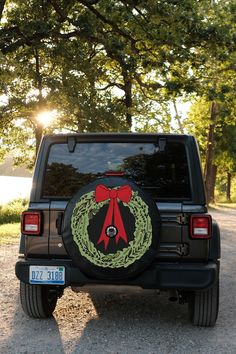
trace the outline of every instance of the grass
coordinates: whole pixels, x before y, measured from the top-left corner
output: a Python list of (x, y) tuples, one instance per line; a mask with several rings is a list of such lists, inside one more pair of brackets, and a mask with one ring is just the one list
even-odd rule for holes
[(6, 204), (0, 205), (0, 245), (5, 244), (13, 244), (18, 242), (20, 233), (20, 218), (22, 211), (26, 210), (28, 205), (28, 200), (24, 199), (16, 199)]
[(6, 224), (0, 225), (0, 245), (5, 244), (12, 244), (17, 243), (19, 239), (20, 229), (20, 223), (8, 223)]

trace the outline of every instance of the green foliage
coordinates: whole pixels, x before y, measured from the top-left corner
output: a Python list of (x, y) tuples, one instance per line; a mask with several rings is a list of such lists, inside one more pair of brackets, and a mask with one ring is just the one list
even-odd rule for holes
[[(225, 171), (232, 172), (236, 170), (236, 118), (234, 113), (236, 108), (234, 100), (228, 101), (219, 102), (219, 109), (216, 126), (214, 131), (215, 137), (215, 156), (214, 160), (219, 169)], [(185, 123), (185, 127), (188, 132), (196, 136), (198, 140), (202, 158), (204, 161), (207, 146), (208, 138), (209, 126), (211, 122), (211, 102), (207, 101), (205, 97), (202, 97), (195, 101), (191, 108)]]
[[(0, 29), (0, 49), (2, 53), (0, 57), (0, 94), (7, 95), (7, 103), (0, 106), (0, 131), (1, 145), (0, 158), (6, 151), (14, 150), (18, 164), (26, 158), (31, 167), (34, 160), (34, 149), (37, 148), (42, 134), (64, 130), (84, 132), (89, 131), (127, 131), (140, 123), (145, 131), (170, 131), (170, 115), (166, 108), (169, 101), (185, 95), (186, 99), (192, 92), (205, 97), (206, 101), (216, 99), (220, 101), (228, 101), (234, 89), (235, 55), (235, 6), (234, 1), (217, 1), (213, 7), (209, 0), (157, 1), (152, 0), (128, 1), (103, 0), (97, 1), (56, 1), (16, 0), (6, 2)], [(48, 128), (43, 127), (37, 120), (37, 115), (40, 111), (54, 109), (59, 112), (58, 119)]]
[(169, 133), (172, 131), (171, 122), (171, 117), (170, 108), (168, 104), (160, 104), (162, 105), (155, 103), (157, 104), (152, 104), (152, 108), (151, 106), (148, 114), (144, 112), (142, 116), (140, 117), (136, 117), (135, 122), (135, 130), (136, 132), (155, 133), (159, 132), (160, 133)]
[(207, 138), (210, 121), (210, 102), (209, 102), (203, 97), (201, 97), (193, 103), (191, 107), (187, 118), (185, 121), (185, 129), (186, 129), (188, 133), (192, 134), (197, 138), (199, 146), (202, 159), (204, 159), (207, 145)]
[(28, 201), (25, 199), (17, 199), (5, 204), (0, 206), (0, 225), (10, 223), (19, 223), (21, 214), (24, 210), (26, 210), (28, 205)]
[[(214, 138), (212, 142), (214, 146), (214, 151), (213, 164), (217, 167), (216, 190), (215, 196), (217, 201), (227, 201), (226, 193), (228, 180), (227, 177), (229, 173), (234, 177), (236, 170), (236, 121), (234, 113), (235, 107), (235, 101), (233, 96), (232, 99), (224, 100), (218, 103), (219, 107), (214, 130)], [(205, 162), (208, 142), (208, 137), (211, 121), (211, 106), (212, 102), (207, 101), (206, 98), (201, 98), (193, 104), (186, 122), (186, 127), (188, 131), (196, 136), (198, 140), (203, 161)], [(236, 181), (235, 176), (231, 182), (231, 200), (235, 200), (236, 196), (235, 193)]]
[[(219, 175), (218, 173), (218, 177), (216, 183), (216, 202), (219, 203), (228, 203), (227, 196), (226, 198), (227, 182), (227, 175), (225, 172), (221, 171)], [(236, 203), (236, 174), (233, 174), (231, 182), (231, 201), (232, 203)]]
[(0, 245), (5, 244), (13, 244), (18, 242), (20, 231), (20, 224), (18, 223), (8, 223), (10, 224), (5, 224), (1, 225), (0, 223)]

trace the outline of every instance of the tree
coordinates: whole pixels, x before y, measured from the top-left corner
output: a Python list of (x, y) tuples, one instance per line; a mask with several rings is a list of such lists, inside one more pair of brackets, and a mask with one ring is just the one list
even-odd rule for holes
[[(217, 33), (217, 37), (223, 39), (221, 46), (217, 42), (211, 46), (211, 51), (206, 51), (203, 47), (194, 49), (202, 59), (201, 65), (193, 66), (193, 69), (196, 80), (199, 84), (198, 97), (203, 97), (205, 102), (208, 102), (210, 106), (210, 120), (208, 119), (208, 126), (205, 125), (206, 120), (204, 120), (205, 128), (209, 135), (205, 138), (207, 142), (206, 147), (204, 175), (208, 202), (214, 201), (214, 189), (217, 170), (216, 165), (214, 161), (218, 154), (218, 151), (221, 147), (225, 152), (227, 149), (221, 143), (217, 142), (222, 130), (235, 124), (235, 119), (233, 114), (225, 115), (224, 111), (231, 109), (235, 106), (234, 97), (236, 73), (235, 59), (236, 47), (234, 37), (234, 19), (235, 3), (228, 1), (226, 2), (218, 2), (212, 6), (212, 10), (208, 12), (207, 16), (210, 21), (214, 20), (214, 25)], [(200, 119), (204, 119), (203, 115)]]
[[(221, 46), (225, 48), (232, 39), (231, 22), (222, 25), (222, 17), (228, 15), (227, 7), (218, 2), (220, 11), (214, 12), (209, 1), (196, 1), (190, 0), (157, 2), (153, 0), (143, 1), (110, 1), (106, 0), (94, 1), (87, 0), (73, 1), (45, 0), (39, 3), (34, 0), (26, 1), (15, 0), (13, 7), (8, 0), (3, 14), (5, 18), (0, 27), (0, 47), (5, 59), (4, 76), (9, 78), (1, 87), (3, 93), (7, 93), (9, 100), (1, 109), (2, 124), (5, 133), (14, 131), (14, 120), (23, 117), (28, 129), (34, 134), (37, 148), (42, 132), (42, 128), (35, 118), (40, 110), (56, 108), (61, 114), (56, 127), (65, 128), (75, 131), (87, 131), (130, 130), (135, 121), (147, 116), (147, 123), (164, 106), (163, 116), (167, 117), (166, 113), (166, 104), (170, 99), (174, 102), (181, 95), (200, 91), (203, 74), (208, 62), (207, 54)], [(232, 5), (233, 1), (228, 1), (227, 6)]]
[(214, 195), (217, 173), (226, 173), (225, 178), (227, 177), (228, 181), (228, 199), (230, 199), (230, 177), (235, 171), (236, 153), (236, 130), (235, 109), (236, 107), (233, 96), (231, 94), (219, 103), (207, 101), (206, 99), (202, 98), (195, 102), (191, 108), (188, 118), (185, 123), (185, 128), (191, 133), (195, 135), (198, 139), (200, 150), (204, 164), (204, 175), (208, 200), (208, 202), (214, 202), (215, 198)]

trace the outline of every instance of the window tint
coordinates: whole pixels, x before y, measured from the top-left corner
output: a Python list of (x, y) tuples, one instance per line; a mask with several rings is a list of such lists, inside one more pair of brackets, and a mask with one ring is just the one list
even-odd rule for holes
[(96, 179), (104, 176), (107, 171), (120, 171), (124, 172), (124, 177), (132, 180), (149, 193), (154, 199), (167, 198), (190, 198), (189, 175), (185, 148), (183, 143), (168, 142), (164, 152), (160, 152), (158, 145), (151, 143), (132, 143), (126, 142), (124, 143), (77, 143), (74, 153), (69, 152), (66, 144), (55, 144), (51, 146), (47, 163), (43, 192), (43, 197), (70, 197), (75, 193), (83, 186)]

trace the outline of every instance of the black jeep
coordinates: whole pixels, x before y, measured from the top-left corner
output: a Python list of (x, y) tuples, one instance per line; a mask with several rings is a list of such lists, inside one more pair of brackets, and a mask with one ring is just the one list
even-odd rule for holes
[(188, 301), (190, 317), (193, 324), (203, 326), (213, 326), (217, 319), (219, 299), (219, 278), (220, 234), (218, 226), (207, 212), (205, 194), (198, 149), (194, 137), (188, 135), (140, 134), (75, 134), (71, 135), (48, 135), (42, 141), (35, 168), (29, 206), (28, 210), (22, 214), (22, 229), (19, 260), (16, 265), (16, 274), (20, 281), (20, 296), (23, 309), (30, 317), (43, 318), (52, 315), (58, 298), (62, 295), (65, 287), (70, 286), (75, 289), (90, 285), (138, 286), (144, 289), (168, 290), (183, 303)]

